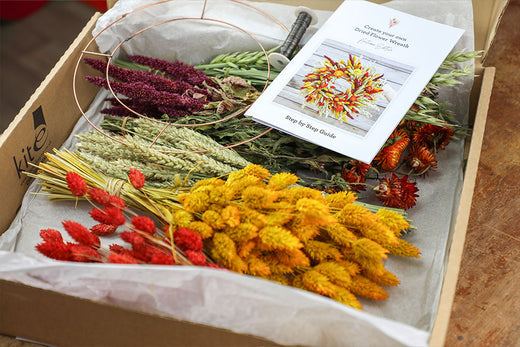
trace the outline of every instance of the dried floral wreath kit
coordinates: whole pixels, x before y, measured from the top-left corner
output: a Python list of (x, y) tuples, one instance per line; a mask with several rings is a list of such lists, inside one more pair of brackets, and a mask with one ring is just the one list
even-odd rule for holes
[[(101, 51), (122, 50), (109, 66), (101, 56), (84, 56), (88, 35), (75, 45), (75, 59), (83, 52), (74, 74), (79, 73), (82, 92), (99, 93), (91, 103), (78, 94), (79, 104), (90, 104), (85, 119), (80, 121), (62, 149), (46, 140), (49, 117), (46, 106), (33, 112), (34, 125), (40, 129), (34, 145), (24, 153), (32, 158), (45, 141), (47, 162), (39, 163), (37, 172), (13, 158), (23, 177), (37, 177), (15, 221), (0, 239), (3, 279), (140, 311), (139, 315), (157, 314), (178, 319), (188, 326), (221, 328), (224, 338), (240, 341), (305, 345), (354, 345), (386, 342), (405, 345), (426, 345), (434, 322), (453, 222), (451, 216), (456, 206), (462, 180), (462, 141), (455, 139), (467, 131), (467, 97), (471, 83), (471, 61), (478, 53), (473, 50), (470, 20), (445, 23), (467, 30), (452, 53), (448, 55), (370, 164), (329, 151), (311, 143), (269, 128), (233, 113), (246, 108), (263, 95), (263, 88), (286, 70), (268, 69), (267, 54), (277, 51), (286, 34), (267, 17), (231, 1), (209, 1), (204, 15), (238, 25), (230, 29), (221, 23), (184, 23), (170, 18), (200, 16), (200, 7), (189, 1), (171, 1), (114, 26), (96, 41)], [(391, 100), (397, 96), (384, 90), (389, 76), (366, 64), (363, 55), (347, 54), (343, 59), (327, 54), (302, 77), (300, 107), (315, 107), (318, 115), (348, 124), (383, 99)], [(98, 21), (95, 33), (125, 13), (142, 5), (138, 0), (121, 2)], [(293, 7), (265, 3), (254, 5), (291, 25)], [(302, 43), (306, 43), (331, 14), (317, 10), (318, 24), (310, 27)], [(137, 31), (163, 19), (176, 30), (143, 30), (143, 34), (132, 36)], [(387, 6), (424, 17), (423, 9), (392, 2)], [(449, 5), (460, 14), (471, 10), (471, 3), (460, 0)], [(252, 37), (261, 36), (262, 52)], [(149, 118), (134, 117), (136, 111)]]

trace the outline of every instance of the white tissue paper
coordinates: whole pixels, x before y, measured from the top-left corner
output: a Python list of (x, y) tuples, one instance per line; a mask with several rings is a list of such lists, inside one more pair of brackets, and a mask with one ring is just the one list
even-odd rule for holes
[[(283, 344), (318, 346), (379, 346), (383, 345), (426, 346), (436, 313), (462, 181), (463, 141), (454, 141), (438, 156), (439, 167), (426, 180), (420, 181), (420, 202), (408, 212), (418, 231), (407, 234), (405, 238), (423, 252), (420, 259), (388, 258), (385, 267), (400, 278), (401, 286), (386, 288), (390, 298), (381, 302), (361, 300), (364, 311), (359, 311), (324, 297), (269, 281), (225, 271), (198, 267), (67, 263), (49, 260), (34, 250), (35, 245), (40, 242), (39, 231), (47, 227), (62, 230), (61, 221), (67, 219), (79, 222), (89, 227), (95, 223), (88, 216), (89, 206), (81, 203), (75, 208), (72, 202), (50, 202), (45, 196), (31, 194), (40, 191), (36, 181), (29, 189), (19, 213), (8, 230), (0, 238), (0, 278), (84, 298), (226, 329), (239, 333), (255, 335)], [(235, 51), (258, 50), (259, 46), (250, 34), (259, 40), (267, 49), (282, 43), (287, 33), (272, 19), (246, 6), (230, 1), (209, 0), (203, 17), (232, 23), (236, 27), (209, 20), (170, 20), (176, 18), (201, 18), (202, 1), (179, 0), (153, 6), (127, 16), (108, 29), (102, 29), (126, 13), (153, 2), (149, 0), (119, 0), (116, 5), (99, 19), (93, 35), (100, 33), (96, 41), (102, 52), (111, 52), (123, 42), (117, 54), (138, 54), (193, 63), (208, 61), (217, 54)], [(428, 19), (465, 29), (465, 34), (454, 49), (473, 50), (473, 32), (472, 5), (470, 0), (418, 1), (389, 1), (386, 6)], [(469, 96), (472, 80), (467, 78), (463, 84), (442, 91), (441, 99), (449, 103), (462, 123), (467, 123)], [(271, 15), (290, 29), (295, 17), (295, 8), (290, 6), (250, 2), (254, 6)], [(108, 92), (101, 90), (87, 112), (87, 117), (97, 125), (102, 119), (100, 112)], [(331, 12), (317, 11), (319, 22), (308, 30), (303, 42), (327, 19)], [(90, 130), (88, 123), (81, 118), (72, 134)], [(62, 146), (74, 149), (74, 139), (72, 135)], [(117, 235), (103, 240), (105, 245), (117, 242)], [(153, 27), (133, 37), (136, 32), (149, 26)], [(153, 25), (166, 20), (165, 24)]]

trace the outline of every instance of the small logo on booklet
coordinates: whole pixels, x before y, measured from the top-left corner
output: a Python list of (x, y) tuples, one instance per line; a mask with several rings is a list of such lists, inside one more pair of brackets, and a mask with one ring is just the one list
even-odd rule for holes
[(398, 23), (399, 25), (399, 19), (395, 18), (391, 18), (393, 19), (390, 19), (389, 24), (389, 28), (390, 28), (397, 25)]

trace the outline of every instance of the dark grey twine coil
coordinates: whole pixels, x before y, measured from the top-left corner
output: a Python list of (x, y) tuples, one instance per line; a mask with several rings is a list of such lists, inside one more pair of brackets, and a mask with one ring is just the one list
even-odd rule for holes
[(280, 48), (280, 53), (286, 57), (291, 58), (298, 45), (302, 38), (305, 32), (311, 23), (312, 19), (311, 15), (305, 12), (300, 12), (298, 15), (296, 20), (293, 24), (290, 32), (286, 39)]

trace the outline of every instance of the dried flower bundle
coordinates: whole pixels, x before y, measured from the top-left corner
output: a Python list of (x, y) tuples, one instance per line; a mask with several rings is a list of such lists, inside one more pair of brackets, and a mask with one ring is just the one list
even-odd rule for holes
[[(101, 188), (88, 188), (87, 183), (83, 177), (75, 172), (71, 171), (66, 174), (67, 185), (72, 195), (86, 199), (94, 206), (89, 212), (91, 217), (99, 223), (89, 229), (81, 224), (73, 221), (66, 220), (62, 222), (64, 229), (75, 242), (65, 242), (61, 233), (54, 229), (42, 229), (40, 235), (43, 241), (35, 246), (36, 250), (50, 258), (63, 261), (110, 263), (132, 264), (177, 265), (193, 265), (214, 267), (202, 251), (202, 241), (200, 236), (190, 230), (181, 228), (174, 230), (168, 226), (164, 230), (159, 229), (151, 218), (142, 215), (138, 215), (127, 209), (126, 205), (122, 199), (115, 195), (111, 195)], [(123, 227), (130, 230), (119, 231), (120, 238), (132, 247), (126, 248), (118, 244), (112, 244), (105, 248), (101, 244), (100, 237), (112, 234)], [(144, 187), (144, 177), (138, 170), (132, 169), (129, 174), (129, 181), (136, 190)], [(128, 222), (126, 215), (131, 215)]]
[(324, 196), (319, 190), (294, 185), (298, 180), (297, 176), (287, 173), (270, 174), (266, 169), (258, 165), (249, 165), (244, 169), (230, 174), (226, 180), (214, 179), (201, 180), (187, 193), (180, 194), (179, 199), (184, 209), (184, 213), (174, 216), (174, 224), (200, 232), (206, 248), (214, 261), (234, 271), (273, 280), (324, 295), (354, 307), (362, 308), (355, 295), (376, 299), (385, 299), (388, 295), (381, 286), (400, 284), (398, 278), (386, 270), (382, 261), (389, 254), (418, 258), (421, 252), (398, 236), (410, 226), (399, 213), (381, 208), (376, 214), (355, 202), (356, 198), (353, 192), (340, 192)]
[(113, 118), (103, 124), (105, 128), (113, 130), (120, 130), (120, 124), (125, 123), (125, 135), (111, 135), (124, 143), (119, 143), (96, 131), (78, 134), (77, 154), (94, 168), (109, 176), (125, 179), (129, 169), (133, 168), (141, 170), (150, 185), (157, 187), (175, 187), (181, 183), (178, 176), (192, 172), (191, 177), (198, 178), (217, 176), (227, 174), (242, 168), (250, 163), (231, 149), (222, 149), (221, 145), (209, 137), (185, 127), (168, 126), (165, 130), (165, 124), (142, 118), (124, 120)]
[(265, 52), (261, 51), (251, 52), (235, 52), (219, 55), (206, 64), (202, 64), (194, 66), (197, 69), (202, 71), (209, 76), (214, 76), (218, 78), (223, 78), (229, 76), (237, 76), (243, 78), (256, 87), (263, 88), (267, 81), (271, 81), (278, 76), (279, 71), (271, 65), (268, 72), (268, 62), (266, 56), (273, 52), (278, 51), (279, 47), (275, 47)]
[[(187, 193), (145, 188), (143, 176), (138, 170), (130, 170), (128, 179), (130, 183), (119, 183), (118, 195), (112, 195), (98, 187), (106, 185), (105, 178), (91, 169), (69, 151), (63, 151), (54, 156), (49, 155), (50, 164), (40, 164), (40, 173), (36, 176), (43, 180), (44, 191), (53, 198), (86, 199), (102, 206), (91, 210), (90, 215), (100, 223), (90, 230), (76, 222), (64, 221), (64, 228), (77, 243), (65, 243), (59, 231), (47, 229), (40, 231), (44, 242), (35, 246), (42, 254), (58, 260), (108, 262), (142, 264), (185, 264), (224, 267), (234, 271), (273, 280), (324, 295), (348, 305), (362, 309), (356, 295), (378, 300), (388, 298), (382, 286), (399, 285), (399, 279), (383, 267), (388, 253), (409, 257), (419, 257), (420, 251), (398, 236), (411, 225), (402, 215), (392, 210), (380, 209), (375, 213), (355, 202), (356, 198), (352, 192), (342, 192), (324, 196), (320, 191), (295, 185), (299, 177), (289, 173), (270, 174), (266, 169), (258, 165), (249, 165), (243, 169), (229, 174), (227, 179), (212, 178), (199, 180)], [(120, 231), (120, 237), (131, 245), (131, 249), (112, 244), (108, 250), (100, 247), (99, 236), (112, 233), (121, 226), (128, 227), (130, 231)], [(155, 227), (155, 223), (147, 217), (136, 215), (127, 223), (123, 212), (128, 204), (158, 217), (165, 226), (162, 233)]]
[(187, 115), (200, 114), (224, 113), (239, 107), (247, 106), (258, 97), (258, 91), (238, 77), (219, 80), (206, 75), (192, 66), (178, 61), (172, 62), (141, 56), (130, 56), (131, 61), (135, 62), (130, 69), (122, 67), (125, 63), (120, 62), (120, 66), (110, 65), (101, 60), (86, 58), (85, 62), (96, 70), (103, 72), (107, 71), (110, 78), (110, 85), (106, 78), (97, 76), (87, 76), (86, 80), (100, 87), (110, 90), (126, 98), (109, 98), (111, 106), (102, 110), (101, 113), (120, 116), (136, 117), (135, 112), (148, 117), (171, 121)]

